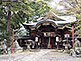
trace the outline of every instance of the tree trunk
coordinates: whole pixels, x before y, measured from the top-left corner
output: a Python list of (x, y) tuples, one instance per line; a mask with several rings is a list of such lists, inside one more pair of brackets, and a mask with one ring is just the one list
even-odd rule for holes
[(8, 11), (8, 15), (7, 26), (7, 33), (9, 33), (10, 29), (11, 25), (10, 27), (10, 21), (11, 11)]

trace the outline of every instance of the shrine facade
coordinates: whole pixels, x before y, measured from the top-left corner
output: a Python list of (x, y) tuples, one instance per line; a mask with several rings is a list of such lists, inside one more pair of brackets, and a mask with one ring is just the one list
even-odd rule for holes
[[(29, 23), (25, 23), (23, 24), (25, 28), (25, 30), (26, 28), (28, 32), (29, 30), (29, 36), (33, 36), (34, 38), (35, 39), (31, 39), (36, 43), (38, 44), (36, 45), (41, 45), (37, 47), (46, 48), (57, 48), (57, 45), (59, 41), (63, 41), (63, 40), (67, 39), (67, 38), (72, 36), (72, 32), (68, 30), (72, 29), (70, 28), (72, 27), (64, 27), (64, 25), (71, 22), (70, 20), (70, 22), (62, 19), (59, 20), (61, 21), (57, 21), (49, 19), (45, 19), (41, 20), (37, 21), (39, 22), (36, 22), (32, 23), (34, 22)], [(24, 41), (23, 40), (23, 42), (24, 42)]]

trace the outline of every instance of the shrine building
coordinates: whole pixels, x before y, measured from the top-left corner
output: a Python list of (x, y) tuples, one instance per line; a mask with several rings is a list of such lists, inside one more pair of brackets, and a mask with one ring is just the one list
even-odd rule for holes
[[(26, 30), (30, 32), (29, 33), (28, 35), (32, 37), (29, 39), (31, 39), (36, 42), (40, 44), (41, 46), (41, 48), (56, 48), (57, 47), (56, 42), (58, 42), (60, 39), (62, 41), (67, 39), (67, 37), (70, 41), (70, 37), (72, 40), (71, 35), (72, 37), (72, 32), (70, 30), (73, 28), (65, 26), (66, 24), (76, 21), (76, 17), (68, 16), (60, 16), (54, 15), (54, 18), (52, 19), (48, 18), (44, 18), (44, 17), (38, 19), (37, 22), (30, 22), (28, 23), (26, 22), (23, 24)], [(25, 39), (26, 41), (27, 37), (23, 38), (20, 38), (19, 40), (21, 39), (23, 41), (18, 41), (19, 42), (24, 42)], [(23, 43), (19, 44), (21, 45)]]

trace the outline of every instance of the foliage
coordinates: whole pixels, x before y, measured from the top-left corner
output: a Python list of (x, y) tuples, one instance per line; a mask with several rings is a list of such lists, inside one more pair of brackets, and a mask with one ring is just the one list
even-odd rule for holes
[(76, 34), (81, 34), (80, 30), (81, 32), (81, 0), (63, 0), (60, 2), (60, 6), (61, 5), (65, 7), (65, 11), (64, 14), (68, 15), (66, 14), (70, 14), (72, 16), (76, 16), (77, 20), (77, 21), (74, 26), (75, 26), (75, 34), (78, 33)]
[[(12, 29), (14, 26), (14, 29), (20, 29), (21, 28), (20, 24), (23, 24), (26, 20), (27, 22), (32, 21), (36, 21), (35, 17), (38, 16), (38, 18), (42, 15), (43, 15), (50, 10), (50, 7), (48, 6), (48, 2), (47, 2), (43, 0), (38, 0), (34, 1), (24, 0), (25, 1), (11, 2), (2, 2), (2, 4), (0, 6), (0, 30), (3, 35), (2, 34), (3, 39), (6, 38), (10, 39), (12, 33)], [(10, 31), (8, 33), (6, 32), (7, 30), (7, 26), (10, 26), (8, 27)], [(10, 14), (10, 18), (9, 15), (9, 10), (11, 12)], [(8, 21), (10, 20), (10, 22)], [(8, 23), (9, 22), (9, 25)]]

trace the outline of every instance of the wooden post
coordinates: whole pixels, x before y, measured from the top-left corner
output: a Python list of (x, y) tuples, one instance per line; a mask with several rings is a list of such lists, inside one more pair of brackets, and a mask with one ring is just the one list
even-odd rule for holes
[(72, 42), (73, 48), (74, 50), (74, 26), (72, 26), (72, 40), (73, 44)]
[(51, 43), (50, 45), (51, 39), (50, 35), (49, 37), (49, 43), (48, 47), (51, 48)]
[(14, 30), (13, 28), (12, 37), (12, 49), (11, 53), (13, 53), (14, 45)]

